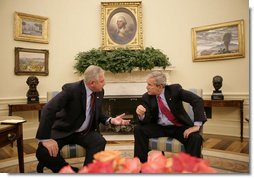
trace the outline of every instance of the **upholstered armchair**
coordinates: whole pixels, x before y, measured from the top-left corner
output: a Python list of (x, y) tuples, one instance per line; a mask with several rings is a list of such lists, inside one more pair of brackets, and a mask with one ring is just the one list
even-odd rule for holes
[[(65, 159), (72, 158), (80, 157), (84, 157), (86, 153), (86, 151), (82, 146), (75, 144), (67, 144), (69, 145), (65, 145), (60, 151), (61, 156)], [(59, 91), (50, 91), (52, 92), (47, 92), (47, 102), (59, 93)], [(37, 172), (39, 173), (43, 173), (43, 170), (45, 166), (41, 163), (39, 162), (37, 166)]]
[[(184, 146), (184, 145), (177, 140), (173, 138), (167, 137), (161, 137), (157, 138), (150, 138), (149, 141), (149, 148), (152, 150), (158, 150), (163, 152), (164, 155), (164, 152), (171, 152), (173, 153), (185, 151)], [(194, 114), (192, 108), (188, 103), (184, 103), (184, 107), (192, 120), (194, 120)], [(203, 93), (202, 94), (202, 89), (188, 89), (192, 92), (202, 97)], [(203, 129), (201, 127), (201, 134), (203, 133)]]

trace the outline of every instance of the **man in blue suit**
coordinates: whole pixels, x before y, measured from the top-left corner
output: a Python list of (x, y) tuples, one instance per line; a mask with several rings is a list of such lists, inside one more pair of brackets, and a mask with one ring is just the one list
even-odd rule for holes
[(105, 124), (124, 125), (128, 125), (131, 120), (123, 120), (124, 113), (114, 118), (106, 116), (102, 112), (102, 103), (104, 95), (103, 87), (105, 84), (104, 70), (97, 66), (92, 66), (88, 67), (84, 73), (84, 80), (72, 83), (65, 84), (62, 88), (62, 91), (49, 101), (43, 108), (39, 125), (36, 136), (39, 141), (38, 148), (36, 154), (38, 161), (54, 172), (59, 172), (60, 169), (68, 164), (59, 153), (61, 149), (64, 145), (74, 143), (86, 148), (86, 153), (84, 165), (86, 165), (92, 162), (94, 154), (105, 149), (106, 141), (99, 131), (99, 123)]

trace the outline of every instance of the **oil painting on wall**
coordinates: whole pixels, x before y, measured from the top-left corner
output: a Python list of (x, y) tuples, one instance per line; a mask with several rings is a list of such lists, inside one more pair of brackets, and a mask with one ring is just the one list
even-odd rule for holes
[(143, 48), (142, 20), (142, 15), (141, 2), (136, 2), (101, 2), (101, 13), (102, 25), (101, 23), (102, 31), (102, 49), (107, 50), (118, 48), (122, 48), (139, 49)]
[(39, 43), (48, 43), (48, 19), (49, 18), (36, 15), (28, 14), (19, 12), (15, 12), (14, 17), (14, 39), (19, 41), (23, 41)]
[(218, 60), (221, 59), (228, 59), (244, 57), (244, 37), (243, 20), (239, 20), (241, 21), (237, 21), (219, 24), (202, 27), (193, 28), (192, 30), (193, 60), (196, 61)]
[(49, 54), (48, 50), (35, 49), (21, 48), (16, 47), (15, 50), (15, 74), (18, 75), (48, 75), (48, 58)]

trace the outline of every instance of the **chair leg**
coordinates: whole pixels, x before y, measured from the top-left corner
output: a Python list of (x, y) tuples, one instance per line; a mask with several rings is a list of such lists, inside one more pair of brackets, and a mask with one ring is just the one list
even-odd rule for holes
[(37, 166), (37, 173), (43, 173), (43, 170), (44, 166), (40, 161)]

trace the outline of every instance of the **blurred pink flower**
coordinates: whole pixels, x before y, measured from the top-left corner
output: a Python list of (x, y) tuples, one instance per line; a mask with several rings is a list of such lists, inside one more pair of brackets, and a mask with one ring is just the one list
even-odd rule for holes
[(77, 173), (114, 173), (113, 165), (112, 162), (114, 161), (108, 161), (104, 162), (97, 160), (96, 159), (93, 163), (88, 165), (89, 166), (85, 166)]
[(161, 153), (163, 152), (157, 151), (152, 151), (151, 154), (148, 155), (148, 159), (147, 162), (142, 164), (142, 170), (141, 168), (142, 173), (164, 173), (168, 172), (168, 168), (166, 167), (168, 159)]
[(214, 173), (216, 172), (213, 168), (209, 167), (208, 161), (200, 158), (193, 157), (187, 154), (182, 152), (183, 153), (176, 154), (172, 156), (173, 161), (172, 170), (173, 172), (182, 173)]
[(72, 166), (68, 165), (64, 167), (58, 172), (61, 173), (75, 173), (71, 167)]
[[(78, 173), (141, 173), (200, 173), (217, 173), (214, 169), (209, 166), (208, 161), (199, 158), (193, 157), (185, 153), (175, 153), (172, 157), (168, 158), (161, 153), (163, 152), (157, 151), (151, 151), (146, 162), (142, 164), (137, 157), (133, 158), (122, 158), (120, 155), (122, 154), (118, 151), (103, 151), (95, 154), (93, 163), (90, 164), (80, 169)], [(59, 173), (74, 173), (74, 172), (69, 165), (62, 168)]]
[(119, 163), (117, 167), (116, 173), (139, 173), (141, 169), (141, 164), (140, 160), (136, 157), (135, 158), (131, 159), (133, 158), (125, 158), (121, 160), (123, 161), (119, 162)]

